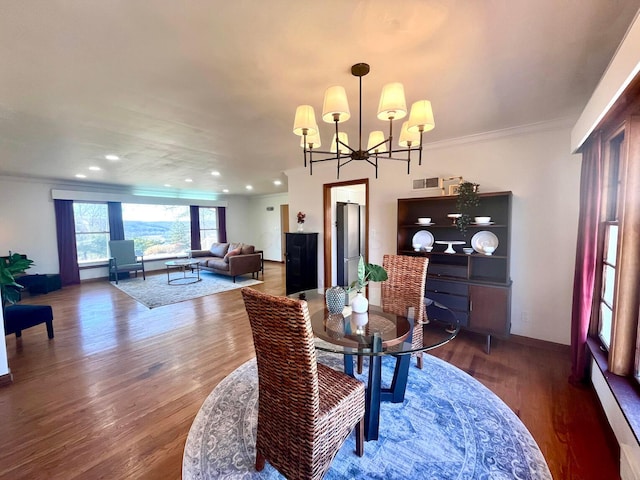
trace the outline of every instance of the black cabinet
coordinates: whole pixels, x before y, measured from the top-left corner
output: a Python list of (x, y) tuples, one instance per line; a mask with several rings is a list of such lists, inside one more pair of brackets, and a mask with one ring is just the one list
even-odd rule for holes
[(285, 254), (286, 262), (286, 293), (287, 295), (305, 290), (318, 288), (317, 257), (318, 233), (286, 233), (286, 250)]
[[(425, 295), (449, 307), (457, 317), (462, 327), (487, 335), (487, 351), (489, 351), (491, 335), (506, 337), (510, 334), (510, 299), (511, 295), (510, 262), (510, 241), (512, 192), (479, 193), (480, 204), (470, 212), (471, 216), (491, 216), (490, 223), (469, 225), (465, 233), (460, 232), (449, 215), (456, 213), (456, 196), (398, 199), (397, 253), (403, 255), (417, 255), (429, 257), (429, 262)], [(489, 252), (483, 251), (482, 240), (488, 240), (495, 249)], [(431, 224), (421, 224), (417, 221), (421, 217), (431, 217)], [(463, 252), (462, 247), (473, 248), (470, 254)], [(426, 238), (429, 247), (414, 245), (425, 242)]]

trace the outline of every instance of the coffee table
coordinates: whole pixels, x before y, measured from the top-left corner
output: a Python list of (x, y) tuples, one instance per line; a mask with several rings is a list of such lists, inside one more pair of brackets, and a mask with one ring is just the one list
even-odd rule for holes
[[(167, 283), (170, 285), (183, 285), (195, 283), (201, 281), (199, 264), (197, 260), (189, 259), (180, 259), (176, 260), (168, 261), (165, 264), (167, 271)], [(182, 271), (182, 276), (171, 278), (171, 269), (175, 270)], [(187, 275), (188, 269), (191, 274)]]

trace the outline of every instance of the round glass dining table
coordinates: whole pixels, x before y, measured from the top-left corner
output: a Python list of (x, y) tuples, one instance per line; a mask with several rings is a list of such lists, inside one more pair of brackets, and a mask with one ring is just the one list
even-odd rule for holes
[[(377, 440), (379, 433), (379, 420), (380, 404), (383, 400), (398, 403), (403, 402), (407, 384), (411, 354), (431, 350), (447, 343), (457, 336), (460, 328), (459, 322), (455, 315), (445, 305), (426, 298), (425, 304), (428, 321), (421, 325), (414, 326), (413, 308), (409, 308), (406, 316), (385, 312), (382, 307), (370, 305), (367, 313), (354, 313), (348, 305), (338, 314), (329, 313), (326, 306), (323, 289), (313, 289), (289, 295), (289, 297), (307, 301), (316, 349), (344, 355), (344, 373), (354, 376), (354, 357), (369, 357), (368, 381), (366, 389), (365, 432), (365, 440)], [(390, 388), (383, 388), (381, 382), (382, 356), (393, 356), (397, 359)], [(412, 346), (412, 337), (414, 328), (423, 328), (423, 345), (417, 348)]]

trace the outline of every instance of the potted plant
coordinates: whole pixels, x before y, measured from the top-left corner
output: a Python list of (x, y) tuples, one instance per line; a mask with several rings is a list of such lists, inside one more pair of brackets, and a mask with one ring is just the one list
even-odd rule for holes
[(480, 185), (472, 182), (465, 181), (458, 185), (458, 196), (456, 202), (456, 207), (460, 216), (456, 220), (456, 225), (459, 231), (465, 236), (468, 225), (471, 223), (471, 211), (473, 207), (479, 206), (478, 187)]
[(357, 313), (365, 313), (368, 309), (368, 301), (362, 293), (362, 289), (367, 285), (369, 281), (384, 281), (388, 279), (388, 275), (386, 271), (382, 266), (364, 262), (363, 256), (360, 256), (358, 266), (358, 279), (351, 284), (349, 290), (355, 289), (357, 293), (356, 297), (351, 301), (352, 310)]
[(24, 287), (16, 282), (15, 275), (25, 272), (34, 263), (24, 255), (9, 252), (9, 256), (0, 259), (0, 290), (2, 302), (2, 308), (4, 313), (5, 305), (13, 304), (20, 300), (20, 290)]

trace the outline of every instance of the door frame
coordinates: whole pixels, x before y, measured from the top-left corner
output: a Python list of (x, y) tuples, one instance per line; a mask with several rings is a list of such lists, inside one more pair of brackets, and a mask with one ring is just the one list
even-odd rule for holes
[(365, 178), (341, 182), (331, 183), (323, 185), (324, 237), (323, 247), (324, 253), (324, 286), (327, 287), (331, 286), (332, 272), (332, 260), (331, 256), (332, 252), (333, 226), (331, 223), (331, 192), (333, 188), (357, 185), (365, 185), (365, 200), (366, 204), (365, 215), (365, 250), (364, 261), (368, 262), (369, 244), (369, 179)]

